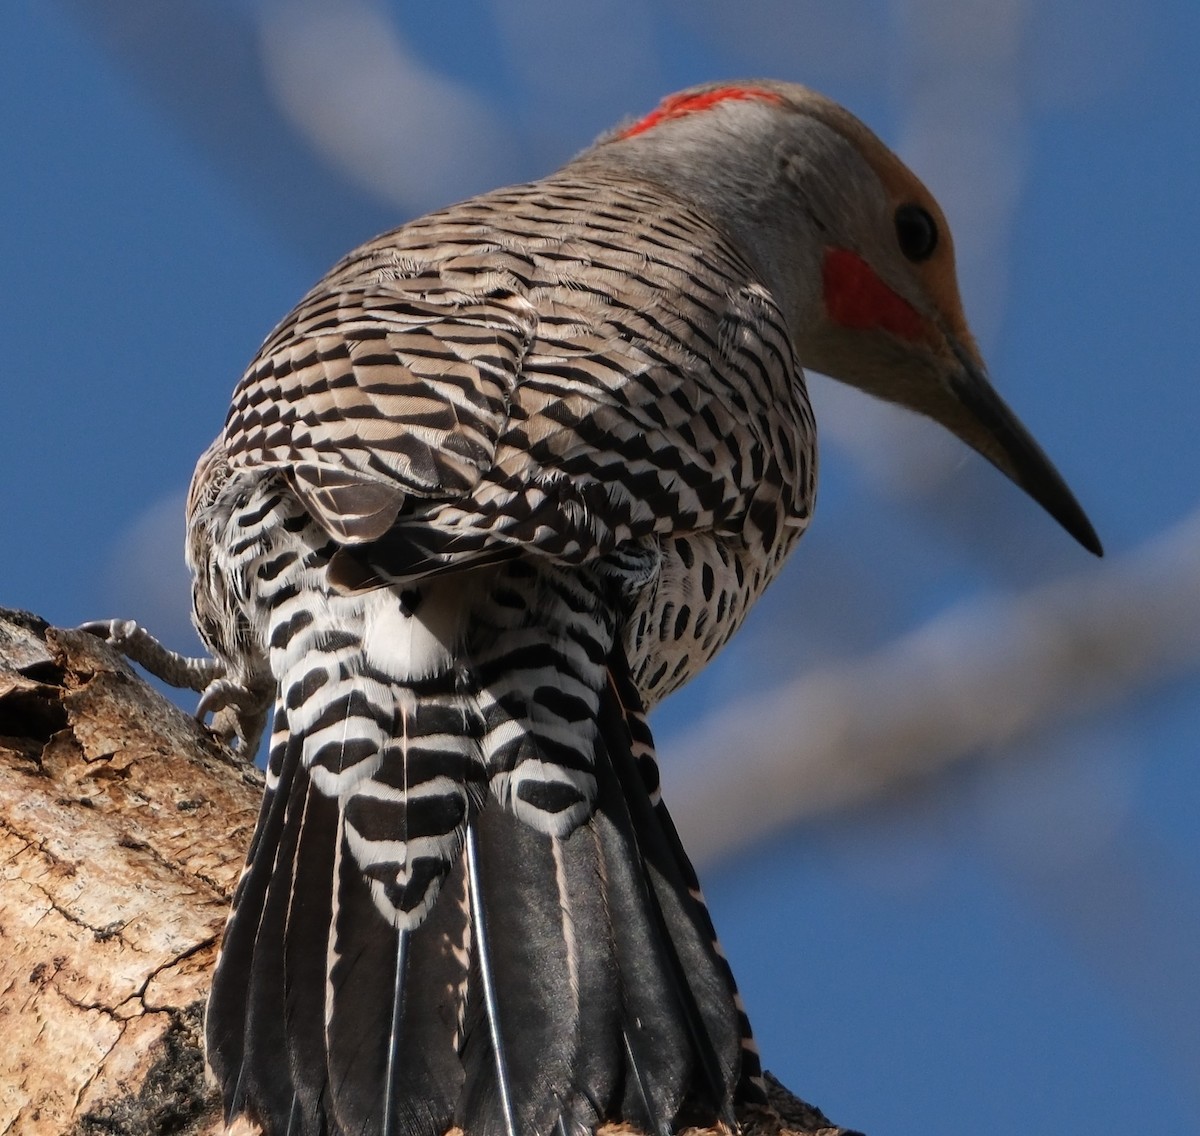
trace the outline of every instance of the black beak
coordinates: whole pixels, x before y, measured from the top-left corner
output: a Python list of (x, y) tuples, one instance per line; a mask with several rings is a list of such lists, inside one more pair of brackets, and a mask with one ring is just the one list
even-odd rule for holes
[(1066, 483), (1034, 439), (992, 387), (979, 364), (959, 345), (951, 342), (961, 367), (949, 376), (951, 392), (960, 408), (945, 425), (980, 453), (1045, 509), (1071, 535), (1087, 550), (1098, 556), (1103, 555), (1103, 549), (1092, 525)]

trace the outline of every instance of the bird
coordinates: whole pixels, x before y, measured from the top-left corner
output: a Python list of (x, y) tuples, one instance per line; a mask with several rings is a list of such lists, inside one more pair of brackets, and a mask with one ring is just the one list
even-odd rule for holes
[(237, 386), (223, 429), (198, 462), (186, 509), (195, 624), (212, 658), (176, 657), (127, 620), (89, 625), (167, 679), (202, 691), (198, 712), (250, 756), (270, 720), (264, 800), (225, 931), (206, 1015), (207, 1057), (229, 1117), (247, 1115), (270, 1136), (434, 1136), (457, 1126), (469, 1136), (578, 1136), (613, 1120), (661, 1135), (698, 1123), (736, 1127), (736, 1106), (763, 1102), (763, 1074), (744, 1007), (661, 791), (647, 711), (701, 670), (735, 632), (810, 524), (817, 485), (816, 431), (804, 375), (818, 371), (938, 422), (1019, 486), (1089, 552), (1102, 553), (1095, 530), (1059, 473), (992, 386), (962, 309), (948, 221), (921, 181), (851, 112), (800, 84), (765, 79), (696, 85), (617, 127), (548, 177), (474, 196), (366, 242), (331, 268), (269, 336)]

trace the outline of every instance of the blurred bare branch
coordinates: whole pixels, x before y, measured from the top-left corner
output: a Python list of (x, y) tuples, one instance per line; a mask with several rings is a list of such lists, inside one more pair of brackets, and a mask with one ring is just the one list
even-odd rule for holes
[(1200, 512), (1141, 549), (1095, 570), (1008, 599), (992, 597), (952, 611), (862, 660), (804, 675), (766, 694), (724, 707), (675, 740), (663, 756), (687, 755), (689, 777), (668, 785), (670, 803), (695, 859), (713, 861), (804, 818), (853, 807), (955, 763), (1026, 737), (1046, 726), (1125, 697), (1166, 676), (1192, 669), (1200, 659)]

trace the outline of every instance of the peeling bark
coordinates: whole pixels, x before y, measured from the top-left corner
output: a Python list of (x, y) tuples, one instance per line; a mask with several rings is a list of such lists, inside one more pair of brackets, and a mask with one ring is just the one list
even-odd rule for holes
[[(143, 682), (117, 653), (88, 633), (51, 629), (36, 616), (0, 609), (0, 1039), (0, 1136), (213, 1136), (224, 1131), (215, 1094), (205, 1078), (201, 1047), (203, 1006), (230, 895), (256, 820), (263, 782), (261, 773), (219, 744), (208, 731)], [(747, 1110), (741, 1120), (750, 1136), (851, 1136), (773, 1082), (772, 1111)], [(251, 1136), (255, 1128), (241, 1121), (228, 1132)]]
[(262, 777), (211, 739), (205, 730), (134, 675), (124, 660), (90, 634), (49, 629), (37, 618), (7, 613), (0, 625), (0, 1034), (0, 1132), (35, 1136), (77, 1133), (196, 1133), (216, 1130), (217, 1105), (204, 1079), (199, 1047), (202, 1006), (227, 905), (257, 813)]

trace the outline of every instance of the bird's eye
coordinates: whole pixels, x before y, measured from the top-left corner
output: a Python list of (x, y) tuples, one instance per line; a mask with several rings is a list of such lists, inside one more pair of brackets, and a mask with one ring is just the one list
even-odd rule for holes
[(904, 204), (896, 210), (894, 220), (899, 246), (905, 257), (911, 261), (920, 263), (928, 259), (936, 249), (938, 241), (938, 229), (935, 221), (927, 210), (917, 204)]

